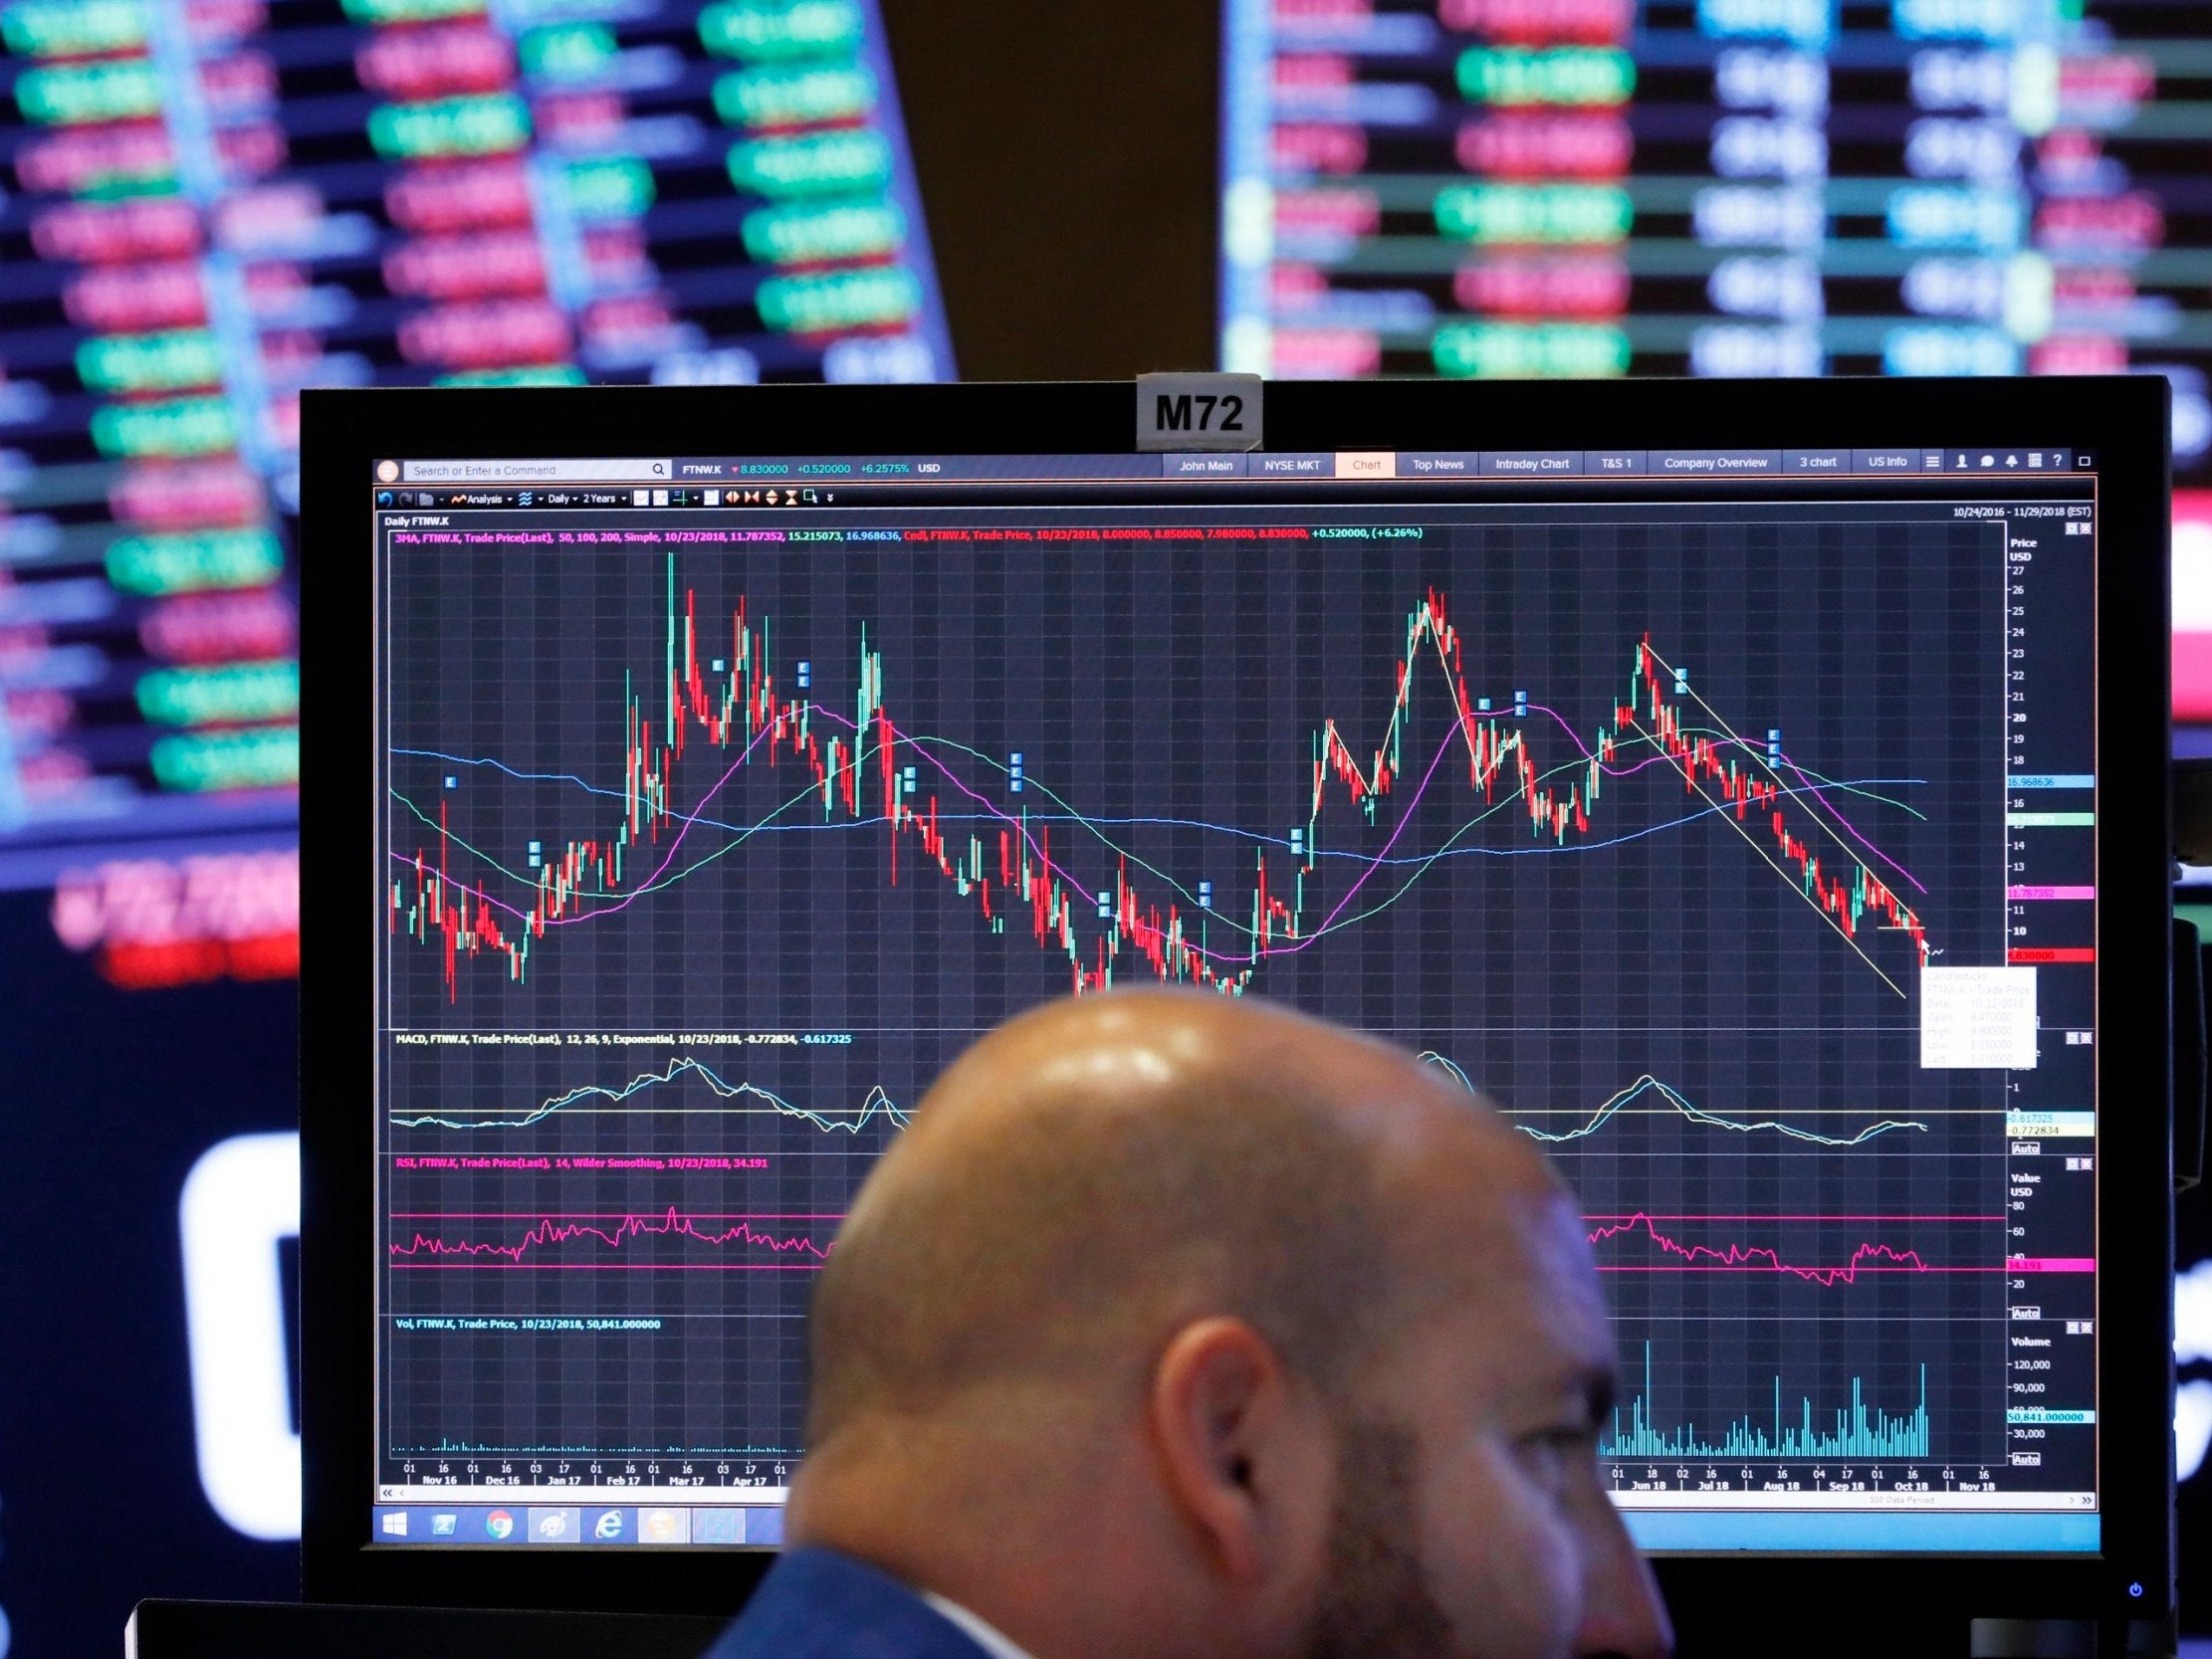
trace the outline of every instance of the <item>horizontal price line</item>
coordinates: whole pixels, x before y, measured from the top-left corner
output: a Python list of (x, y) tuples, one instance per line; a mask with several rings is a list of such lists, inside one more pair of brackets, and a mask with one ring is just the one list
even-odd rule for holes
[[(659, 1272), (682, 1271), (726, 1272), (819, 1272), (819, 1264), (729, 1263), (724, 1264), (545, 1264), (514, 1262), (452, 1261), (448, 1262), (394, 1262), (389, 1264), (391, 1271), (472, 1271), (592, 1272)], [(633, 1317), (624, 1314), (605, 1317)]]
[(1584, 1213), (1583, 1220), (1626, 1220), (1638, 1217), (1654, 1221), (1817, 1222), (1983, 1223), (2005, 1220), (2003, 1215), (1884, 1215), (1863, 1214), (1664, 1214), (1657, 1212), (1640, 1211), (1613, 1213)]
[[(526, 1212), (392, 1212), (391, 1220), (525, 1219), (537, 1221), (603, 1219), (627, 1220), (636, 1216), (636, 1210), (612, 1212), (560, 1212), (535, 1210)], [(707, 1212), (685, 1211), (694, 1220), (773, 1220), (843, 1221), (843, 1213), (814, 1214), (755, 1212)]]

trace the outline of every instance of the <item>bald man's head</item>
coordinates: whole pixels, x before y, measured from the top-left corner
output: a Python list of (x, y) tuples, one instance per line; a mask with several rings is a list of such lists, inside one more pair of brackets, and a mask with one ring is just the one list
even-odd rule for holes
[(817, 1284), (808, 1452), (791, 1489), (790, 1538), (851, 1552), (986, 1618), (1039, 1659), (1559, 1659), (1576, 1654), (1663, 1655), (1665, 1618), (1602, 1482), (1596, 1448), (1612, 1384), (1613, 1345), (1583, 1224), (1546, 1160), (1481, 1102), (1400, 1051), (1260, 1003), (1149, 990), (1052, 1004), (988, 1035), (945, 1074), (860, 1191)]
[(860, 1193), (819, 1282), (812, 1313), (809, 1447), (818, 1455), (858, 1421), (932, 1416), (955, 1395), (1000, 1383), (1065, 1381), (1092, 1393), (1134, 1382), (1172, 1331), (1205, 1313), (1238, 1316), (1263, 1334), (1296, 1373), (1325, 1390), (1338, 1390), (1394, 1320), (1420, 1276), (1389, 1271), (1402, 1232), (1385, 1191), (1394, 1167), (1444, 1127), (1487, 1146), (1502, 1188), (1549, 1185), (1541, 1164), (1480, 1103), (1396, 1050), (1268, 1005), (1191, 992), (1132, 991), (1048, 1005), (983, 1038), (944, 1075)]

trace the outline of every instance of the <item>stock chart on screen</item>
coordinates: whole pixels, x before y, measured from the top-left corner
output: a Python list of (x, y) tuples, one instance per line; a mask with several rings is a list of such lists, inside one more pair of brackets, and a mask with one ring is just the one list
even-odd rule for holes
[(292, 553), (300, 389), (331, 385), (936, 379), (952, 366), (875, 0), (8, 0), (0, 15), (0, 885), (60, 887), (56, 928), (120, 983), (290, 972), (297, 958), (294, 837), (299, 690)]
[(380, 512), (380, 859), (378, 1537), (555, 1541), (768, 1540), (803, 1434), (802, 1308), (853, 1190), (946, 1063), (985, 1028), (1048, 996), (1164, 982), (1325, 1011), (1401, 1042), (1447, 1084), (1489, 1094), (1573, 1180), (1617, 1317), (1625, 1388), (1602, 1447), (1616, 1496), (1654, 1528), (1686, 1514), (1723, 1548), (2095, 1548), (2094, 704), (2086, 637), (2097, 541), (2093, 484), (2066, 450), (1370, 456), (1399, 482), (1340, 485), (1343, 457), (1215, 457), (1174, 483), (1124, 457), (668, 461), (708, 487), (414, 492)]

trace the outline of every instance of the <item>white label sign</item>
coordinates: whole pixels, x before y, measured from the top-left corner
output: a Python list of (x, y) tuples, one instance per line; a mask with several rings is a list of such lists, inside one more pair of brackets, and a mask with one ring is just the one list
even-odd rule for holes
[(1263, 381), (1257, 375), (1174, 373), (1139, 376), (1137, 383), (1137, 448), (1139, 452), (1245, 452), (1260, 448), (1263, 437)]

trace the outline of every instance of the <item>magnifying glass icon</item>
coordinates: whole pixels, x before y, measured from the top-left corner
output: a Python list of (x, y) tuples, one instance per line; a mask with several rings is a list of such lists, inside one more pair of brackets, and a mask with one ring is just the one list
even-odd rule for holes
[(665, 463), (652, 463), (651, 470), (654, 476), (665, 476)]

